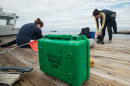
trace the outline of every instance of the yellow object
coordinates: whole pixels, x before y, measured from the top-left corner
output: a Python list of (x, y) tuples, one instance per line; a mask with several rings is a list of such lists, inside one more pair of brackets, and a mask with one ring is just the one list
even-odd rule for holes
[(94, 62), (90, 56), (90, 66), (93, 66), (94, 64)]

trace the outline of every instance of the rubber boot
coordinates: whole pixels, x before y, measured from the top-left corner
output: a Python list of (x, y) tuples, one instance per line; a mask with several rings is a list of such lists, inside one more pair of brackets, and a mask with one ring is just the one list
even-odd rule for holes
[(104, 44), (104, 36), (101, 36), (101, 44)]
[(101, 41), (101, 35), (98, 35), (98, 38), (97, 43), (99, 44)]

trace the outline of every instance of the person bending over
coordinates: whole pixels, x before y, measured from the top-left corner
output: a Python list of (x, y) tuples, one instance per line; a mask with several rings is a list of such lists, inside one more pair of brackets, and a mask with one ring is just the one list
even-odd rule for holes
[[(117, 27), (115, 19), (116, 17), (116, 12), (115, 12), (108, 10), (104, 10), (98, 11), (100, 10), (96, 9), (93, 11), (93, 16), (95, 17), (96, 27), (96, 35), (98, 36), (98, 40), (97, 43), (100, 43), (101, 41), (101, 44), (104, 44), (104, 40), (105, 32), (106, 27), (107, 27), (109, 36), (109, 41), (107, 42), (111, 43), (112, 39), (112, 28), (113, 26), (114, 34), (118, 33), (117, 32)], [(99, 30), (99, 24), (98, 19), (100, 19), (101, 27)]]
[[(34, 40), (36, 40), (42, 38), (42, 30), (39, 28), (42, 28), (44, 25), (42, 21), (41, 22), (40, 18), (38, 18), (33, 22), (35, 23), (30, 23), (26, 24), (21, 27), (17, 36), (15, 40), (12, 41), (2, 45), (0, 45), (0, 47), (5, 47), (15, 44), (17, 44), (17, 46), (26, 47), (30, 47), (30, 45), (28, 43)], [(21, 46), (22, 45), (24, 46)]]

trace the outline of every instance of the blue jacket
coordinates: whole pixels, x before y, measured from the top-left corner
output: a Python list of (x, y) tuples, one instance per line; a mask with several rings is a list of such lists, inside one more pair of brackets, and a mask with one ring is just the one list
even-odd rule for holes
[(23, 44), (31, 42), (29, 41), (32, 40), (36, 40), (42, 38), (42, 32), (40, 28), (34, 23), (30, 23), (23, 25), (20, 29), (18, 35), (16, 39), (16, 42), (18, 46)]

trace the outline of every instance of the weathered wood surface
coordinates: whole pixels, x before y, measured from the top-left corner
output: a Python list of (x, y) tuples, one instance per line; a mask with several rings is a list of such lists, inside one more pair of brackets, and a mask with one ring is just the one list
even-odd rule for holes
[[(90, 68), (90, 78), (83, 83), (82, 86), (130, 86), (130, 45), (130, 39), (113, 39), (113, 41), (111, 44), (107, 44), (101, 45), (102, 44), (97, 44), (93, 47), (90, 50), (90, 55), (92, 59), (93, 59), (95, 63), (94, 66)], [(28, 67), (32, 67), (33, 69), (34, 70), (29, 73), (24, 73), (20, 78), (20, 80), (15, 83), (14, 86), (69, 86), (68, 84), (54, 77), (44, 73), (45, 72), (40, 71), (39, 66), (39, 62), (38, 53), (34, 52), (31, 48), (19, 48), (12, 50), (12, 51), (1, 54), (0, 55), (0, 65), (7, 66), (13, 66)], [(15, 39), (15, 37), (6, 37), (1, 39), (4, 41), (0, 44), (8, 42), (11, 40)], [(15, 45), (4, 48), (0, 48), (0, 52), (1, 51), (17, 46)]]

